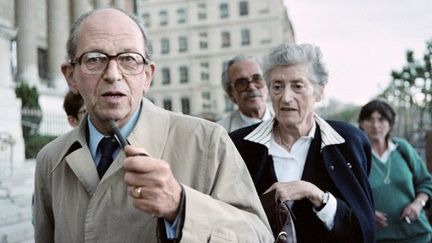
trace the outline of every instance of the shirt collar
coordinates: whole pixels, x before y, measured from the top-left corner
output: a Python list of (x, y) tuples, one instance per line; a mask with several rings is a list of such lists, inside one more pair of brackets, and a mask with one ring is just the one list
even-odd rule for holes
[(266, 109), (264, 114), (262, 118), (252, 118), (244, 114), (239, 110), (240, 117), (243, 122), (248, 125), (250, 125), (258, 123), (258, 122), (270, 120), (273, 116), (272, 115), (269, 108), (268, 108), (266, 104)]
[[(89, 148), (91, 152), (93, 158), (96, 159), (97, 149), (99, 142), (103, 139), (104, 135), (98, 131), (91, 121), (89, 116), (87, 116), (88, 121), (89, 133)], [(139, 105), (138, 109), (136, 109), (129, 120), (123, 127), (119, 129), (121, 134), (123, 135), (123, 137), (127, 138), (132, 131), (135, 126), (142, 108), (141, 109), (141, 105)]]
[(372, 153), (375, 157), (379, 159), (379, 161), (383, 162), (385, 163), (388, 159), (390, 156), (391, 152), (392, 152), (400, 145), (397, 145), (393, 142), (390, 139), (388, 142), (388, 147), (386, 151), (384, 151), (384, 152), (381, 156), (372, 149)]
[[(275, 118), (263, 122), (244, 138), (246, 140), (264, 145), (269, 149), (270, 147), (270, 142), (272, 138), (272, 134)], [(319, 126), (321, 135), (321, 149), (328, 145), (341, 144), (345, 142), (344, 138), (343, 138), (323, 119), (316, 114), (314, 114), (314, 119), (317, 125)], [(309, 132), (307, 136), (313, 138), (316, 130), (316, 126), (315, 124)]]

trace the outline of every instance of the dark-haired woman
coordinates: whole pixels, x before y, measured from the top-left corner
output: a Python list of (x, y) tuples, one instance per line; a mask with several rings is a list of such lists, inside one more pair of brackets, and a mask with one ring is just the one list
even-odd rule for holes
[(392, 138), (391, 133), (395, 120), (396, 115), (392, 107), (388, 104), (379, 100), (373, 100), (362, 107), (360, 112), (359, 121), (360, 128), (365, 131), (369, 138), (371, 143), (373, 156), (371, 173), (369, 179), (372, 189), (374, 198), (376, 222), (378, 230), (377, 235), (377, 242), (405, 242), (409, 243), (424, 242), (430, 242), (432, 229), (427, 219), (424, 208), (429, 206), (432, 193), (432, 178), (421, 158), (415, 150), (406, 140), (399, 138)]

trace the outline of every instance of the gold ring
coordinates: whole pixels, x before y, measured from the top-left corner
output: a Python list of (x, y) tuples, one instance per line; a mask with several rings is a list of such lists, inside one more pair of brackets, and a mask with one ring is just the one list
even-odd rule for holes
[(131, 191), (131, 193), (132, 197), (137, 198), (141, 198), (142, 187), (140, 186), (135, 186)]

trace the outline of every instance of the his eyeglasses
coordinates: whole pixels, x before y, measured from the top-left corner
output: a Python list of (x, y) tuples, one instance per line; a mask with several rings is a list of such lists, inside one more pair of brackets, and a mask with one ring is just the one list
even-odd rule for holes
[(246, 77), (236, 79), (233, 85), (231, 82), (231, 84), (235, 89), (238, 92), (242, 92), (248, 89), (249, 83), (253, 83), (254, 84), (256, 88), (261, 88), (265, 85), (264, 82), (263, 76), (259, 74), (255, 74), (248, 78)]
[(111, 59), (115, 59), (118, 65), (119, 69), (123, 74), (130, 75), (136, 75), (142, 72), (144, 68), (144, 65), (148, 64), (147, 60), (140, 54), (135, 52), (123, 52), (113, 56), (104, 53), (91, 51), (93, 52), (85, 52), (79, 57), (73, 60), (68, 61), (74, 65), (79, 64), (81, 68), (81, 71), (87, 74), (100, 74), (105, 71)]

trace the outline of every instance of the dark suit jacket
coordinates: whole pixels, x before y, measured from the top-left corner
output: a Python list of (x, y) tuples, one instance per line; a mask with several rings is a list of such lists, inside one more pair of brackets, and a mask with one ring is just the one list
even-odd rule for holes
[[(362, 131), (347, 123), (332, 121), (327, 122), (345, 139), (345, 143), (325, 146), (321, 151), (321, 131), (318, 125), (308, 153), (302, 179), (313, 183), (323, 190), (331, 192), (337, 198), (337, 209), (334, 221), (334, 228), (330, 231), (326, 230), (323, 224), (312, 210), (312, 205), (307, 199), (296, 201), (292, 208), (296, 218), (294, 222), (296, 227), (298, 242), (375, 242), (375, 226), (373, 202), (371, 190), (368, 180), (371, 163), (371, 150), (369, 140)], [(258, 124), (229, 133), (246, 164), (259, 195), (263, 194), (271, 185), (277, 181), (272, 158), (268, 153), (267, 147), (261, 144), (245, 140), (244, 137), (254, 130)]]

